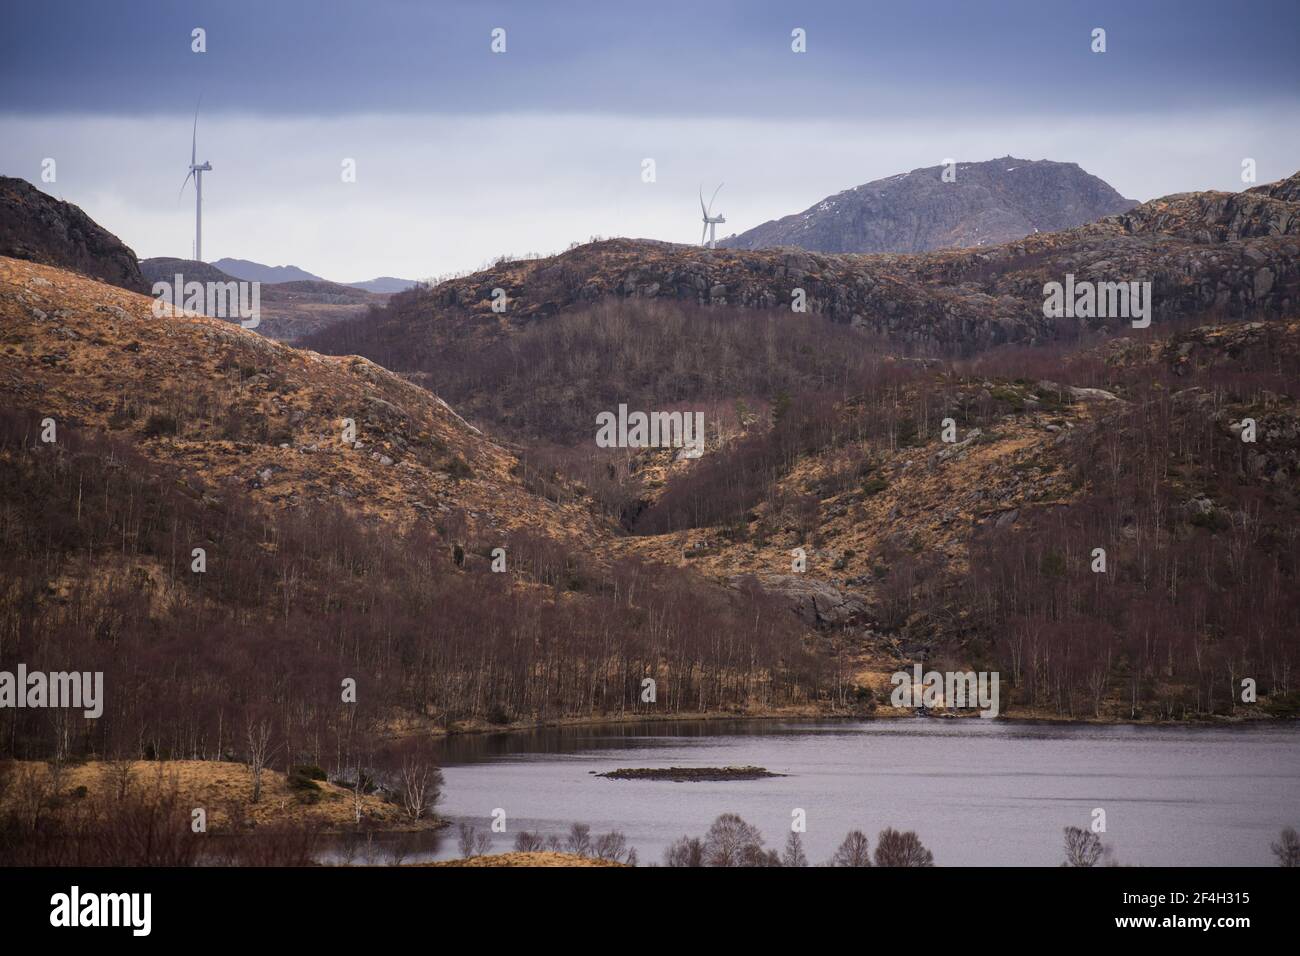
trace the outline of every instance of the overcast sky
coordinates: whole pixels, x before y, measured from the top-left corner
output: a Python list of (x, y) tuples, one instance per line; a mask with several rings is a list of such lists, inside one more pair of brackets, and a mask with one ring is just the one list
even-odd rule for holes
[[(556, 251), (599, 234), (699, 241), (697, 189), (727, 181), (717, 201), (729, 234), (807, 207), (831, 192), (918, 167), (1004, 156), (1073, 161), (1138, 201), (1188, 189), (1239, 189), (1242, 158), (1256, 159), (1260, 183), (1300, 170), (1300, 4), (1296, 0), (1023, 2), (646, 2), (417, 3), (410, 0), (351, 2), (66, 2), (8, 5), (0, 41), (0, 174), (18, 176), (79, 205), (143, 256), (191, 254), (194, 195), (177, 196), (188, 165), (191, 120), (200, 95), (199, 158), (214, 164), (204, 181), (204, 259), (235, 257), (289, 265), (348, 282), (382, 274), (421, 278), (478, 267), (498, 255)], [(191, 30), (205, 28), (207, 53), (191, 52)], [(491, 30), (506, 29), (506, 53), (491, 53)], [(41, 161), (56, 159), (57, 182), (41, 183)], [(790, 51), (794, 28), (807, 30), (807, 53)], [(1089, 50), (1094, 27), (1106, 29), (1106, 53)], [(642, 182), (642, 160), (655, 159), (657, 182)], [(356, 183), (341, 181), (343, 160), (356, 160)]]

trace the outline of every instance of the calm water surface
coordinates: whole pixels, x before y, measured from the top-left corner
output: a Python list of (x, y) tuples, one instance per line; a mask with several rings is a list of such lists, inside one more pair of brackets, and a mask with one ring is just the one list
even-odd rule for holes
[[(873, 840), (883, 826), (916, 830), (940, 865), (1053, 865), (1062, 861), (1062, 827), (1089, 824), (1094, 806), (1106, 809), (1107, 842), (1119, 863), (1146, 865), (1270, 865), (1269, 844), (1284, 825), (1300, 826), (1300, 728), (1295, 724), (1223, 728), (1041, 725), (998, 721), (905, 719), (881, 721), (726, 721), (613, 725), (451, 738), (441, 746), (446, 785), (440, 814), (487, 829), (494, 807), (506, 810), (509, 833), (494, 835), (493, 852), (509, 850), (519, 829), (563, 833), (573, 821), (589, 823), (594, 833), (623, 830), (643, 862), (660, 861), (665, 846), (681, 835), (702, 835), (717, 814), (734, 811), (761, 829), (769, 846), (783, 846), (795, 806), (807, 811), (806, 853), (815, 864), (826, 860), (849, 829), (860, 828)], [(752, 781), (691, 783), (603, 779), (591, 774), (621, 767), (718, 766), (750, 764), (789, 776)], [(455, 836), (420, 856), (456, 857)]]

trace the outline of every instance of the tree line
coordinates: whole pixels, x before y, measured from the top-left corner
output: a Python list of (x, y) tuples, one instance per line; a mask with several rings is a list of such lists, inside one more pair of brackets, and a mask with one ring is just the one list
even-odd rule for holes
[[(358, 765), (395, 726), (430, 729), (461, 723), (499, 724), (580, 716), (731, 711), (823, 700), (831, 693), (828, 671), (789, 614), (754, 586), (726, 590), (679, 571), (635, 560), (603, 561), (535, 532), (513, 532), (502, 540), (468, 540), (455, 516), (398, 530), (365, 524), (337, 506), (310, 506), (275, 512), (145, 461), (127, 443), (62, 425), (57, 446), (34, 442), (36, 413), (0, 413), (0, 566), (6, 590), (0, 605), (0, 669), (103, 671), (106, 701), (100, 720), (57, 709), (0, 709), (0, 755), (27, 757), (117, 756), (222, 759), (264, 751), (272, 765), (318, 764), (336, 775)], [(508, 548), (510, 573), (492, 573), (484, 556), (496, 545)], [(195, 546), (206, 549), (206, 570), (192, 571)]]

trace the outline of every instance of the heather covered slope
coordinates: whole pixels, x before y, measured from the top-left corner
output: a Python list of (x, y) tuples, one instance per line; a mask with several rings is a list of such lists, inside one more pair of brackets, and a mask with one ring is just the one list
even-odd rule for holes
[(785, 246), (826, 253), (910, 253), (946, 248), (984, 247), (1019, 239), (1032, 233), (1066, 230), (1136, 206), (1100, 179), (1083, 171), (1077, 164), (1007, 157), (982, 162), (953, 164), (950, 182), (943, 179), (947, 167), (935, 166), (877, 180), (827, 197), (803, 212), (771, 221), (720, 242), (725, 248), (755, 249)]
[[(347, 500), (357, 510), (402, 523), (457, 507), (473, 510), (488, 527), (532, 526), (543, 522), (557, 532), (590, 533), (591, 526), (577, 510), (569, 522), (546, 502), (527, 494), (511, 472), (515, 458), (477, 432), (435, 396), (366, 360), (300, 352), (223, 321), (200, 316), (154, 318), (151, 298), (109, 289), (66, 272), (0, 258), (0, 308), (4, 317), (6, 346), (0, 353), (0, 387), (11, 405), (33, 409), (61, 421), (141, 440), (149, 456), (216, 484), (230, 486), (256, 500), (287, 503)], [(345, 418), (356, 423), (352, 445), (341, 441)]]

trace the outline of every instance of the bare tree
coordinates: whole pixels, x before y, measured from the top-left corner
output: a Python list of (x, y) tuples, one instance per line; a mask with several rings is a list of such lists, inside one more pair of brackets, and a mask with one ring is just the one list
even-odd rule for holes
[(442, 775), (440, 770), (429, 762), (417, 756), (408, 756), (403, 761), (400, 775), (401, 791), (404, 809), (412, 820), (418, 821), (431, 812), (441, 795)]
[(413, 834), (407, 833), (398, 833), (390, 842), (388, 846), (388, 859), (392, 866), (400, 866), (414, 848)]
[(545, 841), (540, 833), (527, 831), (525, 830), (518, 833), (515, 840), (514, 849), (517, 852), (539, 852), (543, 850), (545, 846)]
[(253, 785), (253, 790), (250, 802), (257, 803), (260, 799), (262, 787), (262, 775), (271, 754), (270, 744), (272, 732), (270, 721), (266, 720), (255, 722), (250, 717), (246, 730), (248, 749), (248, 763)]
[(364, 799), (367, 789), (367, 777), (362, 766), (358, 763), (355, 769), (355, 775), (351, 783), (352, 798), (354, 817), (354, 822), (359, 825), (362, 820), (364, 804)]
[(589, 856), (591, 852), (590, 825), (574, 822), (571, 827), (565, 844), (567, 852), (583, 857)]
[(1278, 865), (1282, 867), (1295, 867), (1300, 866), (1300, 834), (1292, 827), (1286, 827), (1281, 831), (1279, 842), (1271, 844), (1271, 850), (1278, 859)]
[(704, 865), (714, 867), (737, 867), (758, 865), (762, 850), (763, 838), (758, 830), (734, 813), (725, 813), (716, 819), (704, 837), (703, 846)]
[(802, 845), (802, 840), (798, 832), (792, 831), (787, 839), (786, 846), (781, 858), (781, 866), (786, 867), (807, 867), (809, 862)]
[(868, 867), (872, 866), (868, 838), (859, 830), (853, 830), (848, 833), (829, 861), (829, 865), (835, 867)]
[(698, 838), (681, 837), (667, 848), (664, 855), (664, 865), (668, 867), (702, 867), (704, 863), (704, 853), (702, 841)]
[(476, 828), (469, 824), (463, 822), (458, 825), (458, 848), (463, 859), (469, 859), (476, 855)]
[(593, 851), (595, 858), (606, 861), (619, 862), (626, 862), (628, 851), (626, 836), (621, 832), (616, 830), (599, 836), (594, 844)]
[(489, 833), (478, 831), (476, 827), (462, 822), (458, 828), (458, 845), (462, 858), (468, 859), (484, 855), (490, 847), (492, 838)]
[(120, 801), (125, 799), (129, 792), (134, 775), (134, 761), (128, 757), (114, 757), (103, 762), (100, 772), (106, 789), (116, 799)]
[(67, 783), (69, 775), (69, 766), (65, 756), (61, 753), (47, 762), (47, 769), (49, 784), (52, 796), (56, 799), (61, 795)]
[(933, 867), (933, 854), (925, 848), (914, 831), (899, 832), (891, 828), (887, 828), (878, 835), (875, 853), (875, 865), (881, 867)]
[(51, 786), (49, 774), (36, 763), (20, 764), (12, 779), (12, 800), (18, 816), (24, 826), (33, 831), (39, 828), (44, 811), (49, 808), (54, 791)]
[(1094, 867), (1103, 854), (1103, 846), (1099, 836), (1091, 831), (1081, 828), (1072, 826), (1065, 828), (1066, 866), (1077, 867)]

